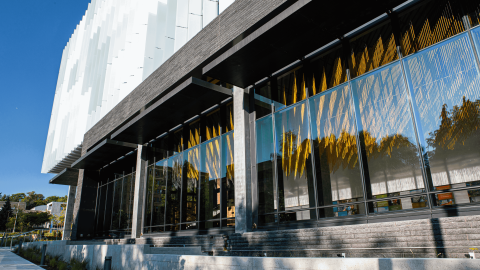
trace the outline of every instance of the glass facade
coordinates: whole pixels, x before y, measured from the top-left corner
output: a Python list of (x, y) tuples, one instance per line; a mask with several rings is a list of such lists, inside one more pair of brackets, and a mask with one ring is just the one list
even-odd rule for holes
[(159, 161), (149, 166), (148, 171), (144, 227), (143, 234), (195, 229), (206, 230), (213, 228), (231, 227), (235, 225), (234, 168), (233, 131), (230, 131), (170, 157)]
[[(299, 222), (353, 216), (379, 215), (384, 212), (395, 212), (416, 209), (442, 209), (451, 205), (478, 203), (480, 199), (480, 26), (469, 29), (458, 15), (468, 4), (446, 1), (427, 1), (400, 12), (396, 20), (387, 20), (353, 37), (339, 46), (305, 60), (278, 76), (274, 76), (255, 87), (255, 113), (256, 177), (259, 226), (279, 226), (284, 222)], [(478, 15), (474, 11), (470, 16), (470, 26), (478, 25)]]
[(103, 182), (99, 184), (97, 194), (95, 220), (95, 237), (117, 238), (121, 238), (131, 234), (134, 195), (135, 181), (135, 172), (128, 174), (114, 174), (113, 180), (107, 179)]

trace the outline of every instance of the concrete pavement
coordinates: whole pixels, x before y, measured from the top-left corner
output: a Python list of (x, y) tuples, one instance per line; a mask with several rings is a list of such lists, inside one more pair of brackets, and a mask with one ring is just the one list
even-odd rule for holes
[(3, 270), (11, 270), (22, 269), (31, 270), (44, 269), (40, 267), (11, 252), (9, 248), (0, 247), (0, 269)]

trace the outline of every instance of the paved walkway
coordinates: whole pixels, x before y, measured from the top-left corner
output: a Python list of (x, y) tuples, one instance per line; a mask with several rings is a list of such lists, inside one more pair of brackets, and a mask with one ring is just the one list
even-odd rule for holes
[(18, 269), (35, 270), (44, 269), (40, 267), (11, 252), (9, 248), (0, 247), (0, 269), (3, 270), (14, 270)]

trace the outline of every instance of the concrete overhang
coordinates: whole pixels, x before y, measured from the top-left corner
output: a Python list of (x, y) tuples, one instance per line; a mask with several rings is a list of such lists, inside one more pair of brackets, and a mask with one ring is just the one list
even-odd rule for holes
[(73, 163), (71, 167), (75, 169), (79, 169), (98, 170), (130, 152), (136, 150), (137, 146), (136, 144), (107, 139), (105, 139), (100, 143), (84, 155), (79, 159)]
[(266, 77), (270, 76), (278, 70), (296, 61), (303, 59), (312, 52), (343, 37), (348, 33), (353, 34), (354, 30), (381, 16), (383, 20), (388, 19), (386, 12), (403, 3), (416, 1), (394, 0), (339, 1), (299, 0), (269, 21), (204, 67), (203, 74), (240, 87), (245, 88)]
[(66, 168), (65, 168), (58, 174), (49, 181), (50, 184), (55, 184), (73, 186), (77, 186), (78, 177), (79, 173), (78, 169)]
[(156, 138), (160, 135), (191, 119), (212, 107), (219, 104), (232, 97), (232, 90), (192, 77), (191, 77), (150, 106), (133, 119), (120, 128), (119, 130), (112, 134), (111, 139), (138, 144), (144, 144)]

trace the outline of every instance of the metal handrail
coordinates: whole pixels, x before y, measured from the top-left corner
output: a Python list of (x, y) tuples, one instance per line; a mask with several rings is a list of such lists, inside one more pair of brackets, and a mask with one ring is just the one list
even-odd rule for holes
[[(4, 238), (5, 237), (0, 238), (5, 242), (5, 248), (8, 241), (8, 238), (11, 238), (10, 245), (10, 249), (12, 249), (12, 247), (13, 239), (16, 238), (23, 236), (25, 241), (25, 236), (30, 233), (35, 232), (42, 231), (50, 231), (50, 229), (35, 229), (37, 230), (32, 230), (27, 232), (12, 236), (8, 236)], [(41, 237), (42, 233), (40, 233), (40, 238), (36, 241), (41, 241)], [(57, 229), (56, 231), (58, 231)], [(34, 235), (33, 233), (32, 235)]]

